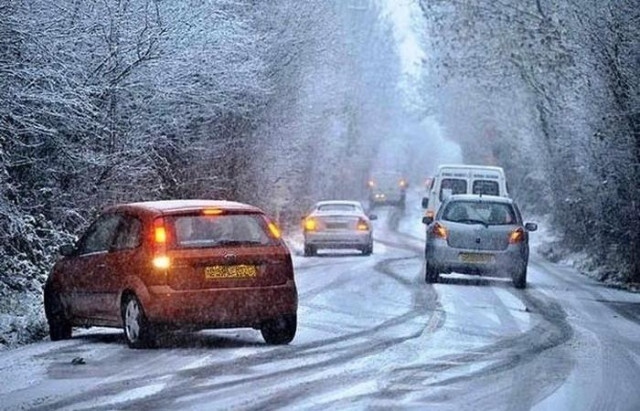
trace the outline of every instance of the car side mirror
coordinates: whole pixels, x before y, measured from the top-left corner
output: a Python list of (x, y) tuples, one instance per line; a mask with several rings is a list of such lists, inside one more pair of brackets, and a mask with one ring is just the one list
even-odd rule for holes
[(427, 197), (423, 197), (422, 200), (422, 208), (424, 208), (424, 209), (428, 208), (429, 198)]
[(72, 245), (67, 244), (60, 247), (59, 250), (60, 255), (67, 257), (71, 256), (75, 254), (75, 247)]
[(433, 221), (433, 217), (429, 216), (423, 216), (422, 221), (423, 224), (428, 225), (432, 223)]
[(377, 218), (379, 217), (375, 214), (370, 214), (368, 217), (371, 221), (379, 219)]
[(535, 223), (529, 223), (531, 222), (527, 223), (526, 222), (525, 227), (526, 231), (532, 232), (537, 230), (538, 229), (538, 225)]

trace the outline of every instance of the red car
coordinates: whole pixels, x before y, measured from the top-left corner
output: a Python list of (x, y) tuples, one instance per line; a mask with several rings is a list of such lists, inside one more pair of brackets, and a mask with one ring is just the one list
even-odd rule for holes
[(133, 348), (153, 347), (157, 333), (164, 330), (251, 327), (259, 329), (267, 344), (288, 344), (296, 334), (298, 298), (290, 252), (281, 238), (278, 228), (256, 207), (234, 202), (202, 200), (172, 200), (123, 204), (107, 208), (87, 230), (74, 246), (67, 245), (60, 248), (61, 257), (54, 267), (45, 285), (44, 299), (51, 340), (71, 339), (73, 326), (93, 326), (122, 327), (127, 344)]

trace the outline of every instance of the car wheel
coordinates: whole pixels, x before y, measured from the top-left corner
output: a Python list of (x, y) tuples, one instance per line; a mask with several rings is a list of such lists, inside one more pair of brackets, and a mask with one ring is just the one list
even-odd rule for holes
[(72, 326), (70, 322), (66, 317), (65, 311), (58, 295), (50, 291), (45, 291), (44, 303), (45, 305), (45, 312), (48, 320), (49, 328), (49, 333), (51, 341), (56, 341), (68, 339), (72, 338)]
[(438, 282), (439, 274), (436, 268), (432, 265), (427, 262), (425, 265), (425, 282), (428, 283), (436, 283)]
[(362, 249), (362, 253), (363, 255), (368, 256), (372, 254), (373, 252), (373, 243), (368, 244), (370, 245), (364, 246), (366, 247)]
[(136, 296), (130, 294), (125, 297), (122, 306), (122, 318), (125, 340), (130, 348), (150, 348), (154, 346), (154, 337), (151, 326), (146, 318), (143, 308)]
[(267, 321), (260, 328), (261, 333), (266, 343), (272, 345), (281, 345), (290, 343), (293, 339), (296, 333), (297, 327), (297, 314), (286, 315), (274, 320)]
[(523, 289), (526, 288), (527, 278), (527, 267), (526, 265), (520, 269), (519, 272), (514, 275), (512, 279), (514, 284), (515, 288), (519, 289)]
[(304, 255), (307, 256), (315, 256), (317, 253), (317, 251), (315, 247), (314, 246), (305, 244), (304, 247)]

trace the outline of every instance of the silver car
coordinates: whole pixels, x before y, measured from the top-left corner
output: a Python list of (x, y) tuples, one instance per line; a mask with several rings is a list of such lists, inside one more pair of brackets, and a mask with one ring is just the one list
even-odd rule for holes
[(323, 201), (316, 203), (311, 212), (302, 220), (304, 239), (304, 256), (314, 256), (319, 249), (359, 249), (365, 256), (373, 253), (373, 229), (371, 221), (377, 219), (376, 215), (367, 215), (360, 202), (356, 201)]
[(452, 195), (441, 205), (434, 218), (430, 217), (423, 217), (423, 223), (427, 224), (425, 279), (428, 284), (437, 282), (440, 274), (455, 272), (466, 274), (493, 275), (511, 277), (516, 288), (526, 288), (528, 259), (529, 255), (528, 233), (537, 230), (537, 223), (523, 223), (522, 216), (515, 202), (511, 198), (479, 195)]

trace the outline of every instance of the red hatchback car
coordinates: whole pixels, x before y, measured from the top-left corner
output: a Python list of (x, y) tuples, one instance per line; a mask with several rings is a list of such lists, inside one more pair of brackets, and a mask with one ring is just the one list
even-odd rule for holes
[(46, 283), (44, 295), (45, 311), (49, 325), (51, 341), (71, 338), (72, 326), (94, 326), (123, 327), (125, 339), (131, 348), (152, 347), (159, 330), (251, 327), (259, 329), (267, 344), (287, 344), (294, 338), (297, 326), (298, 297), (290, 251), (284, 243), (276, 226), (256, 207), (234, 202), (203, 200), (171, 200), (123, 204), (107, 208), (87, 230), (74, 246), (63, 246), (60, 250), (61, 257), (54, 267)]

